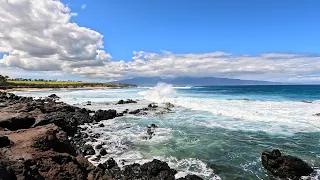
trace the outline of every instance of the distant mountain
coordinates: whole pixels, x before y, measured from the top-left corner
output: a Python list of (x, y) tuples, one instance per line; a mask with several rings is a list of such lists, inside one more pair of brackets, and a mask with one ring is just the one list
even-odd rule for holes
[(174, 86), (223, 86), (242, 85), (281, 85), (282, 83), (263, 81), (250, 80), (232, 79), (226, 78), (204, 77), (180, 77), (170, 78), (150, 77), (136, 77), (134, 78), (111, 82), (112, 83), (133, 84), (135, 84), (139, 86), (153, 86), (160, 82), (171, 84)]

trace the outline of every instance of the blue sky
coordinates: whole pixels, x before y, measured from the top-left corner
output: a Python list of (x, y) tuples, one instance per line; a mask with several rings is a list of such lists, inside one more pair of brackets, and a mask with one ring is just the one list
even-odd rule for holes
[[(64, 0), (62, 1), (69, 4), (72, 10), (80, 14), (72, 19), (79, 24), (93, 29), (104, 35), (106, 50), (116, 59), (131, 60), (133, 50), (141, 50), (149, 52), (158, 52), (162, 49), (176, 53), (199, 53), (215, 51), (223, 51), (238, 54), (256, 54), (266, 52), (288, 52), (311, 53), (319, 53), (320, 49), (320, 25), (319, 0), (242, 0), (154, 0), (107, 0), (103, 1), (97, 0)], [(86, 4), (86, 8), (81, 11), (81, 4)]]
[(142, 76), (152, 76), (169, 77), (184, 76), (201, 77), (206, 76), (283, 82), (314, 83), (320, 84), (320, 0), (314, 0), (21, 0), (17, 1), (7, 0), (0, 7), (3, 16), (0, 17), (0, 73), (14, 77), (72, 79), (78, 80), (109, 81)]

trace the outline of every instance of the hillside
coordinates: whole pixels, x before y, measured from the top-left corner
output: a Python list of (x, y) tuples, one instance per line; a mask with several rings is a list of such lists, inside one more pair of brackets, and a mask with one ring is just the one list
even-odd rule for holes
[(278, 85), (282, 83), (263, 81), (250, 80), (232, 79), (226, 78), (204, 77), (182, 77), (170, 78), (150, 77), (136, 77), (134, 78), (111, 82), (114, 83), (131, 84), (135, 84), (139, 86), (153, 86), (160, 82), (171, 84), (175, 86), (217, 86), (248, 85)]

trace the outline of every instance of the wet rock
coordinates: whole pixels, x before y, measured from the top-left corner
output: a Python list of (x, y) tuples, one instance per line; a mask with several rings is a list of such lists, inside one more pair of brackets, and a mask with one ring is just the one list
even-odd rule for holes
[(96, 149), (100, 149), (104, 146), (101, 144), (99, 144), (95, 146)]
[(120, 100), (116, 103), (119, 104), (124, 104), (124, 100)]
[(95, 153), (95, 151), (91, 145), (85, 145), (83, 148), (83, 154), (84, 156), (89, 155), (94, 155)]
[(157, 128), (158, 126), (154, 124), (151, 124), (150, 127), (153, 128)]
[(91, 101), (87, 101), (86, 104), (88, 106), (92, 105), (92, 102)]
[(55, 94), (52, 94), (47, 97), (54, 99), (59, 99), (60, 97)]
[(263, 167), (265, 168), (272, 173), (272, 174), (281, 178), (299, 179), (302, 176), (306, 176), (310, 175), (313, 171), (313, 170), (309, 165), (299, 158), (287, 155), (283, 156), (279, 150), (275, 149), (275, 150), (263, 152), (261, 158)]
[(187, 176), (177, 179), (179, 180), (204, 180), (200, 177), (195, 175), (187, 175)]
[(155, 104), (152, 104), (152, 103), (148, 105), (148, 108), (154, 108), (152, 109), (159, 107)]
[(303, 100), (300, 102), (307, 103), (312, 103), (312, 101)]
[(99, 123), (99, 127), (105, 127), (105, 125), (101, 123), (100, 125)]
[(141, 112), (141, 110), (139, 109), (135, 109), (137, 110), (130, 111), (129, 114), (137, 114)]
[(165, 102), (166, 108), (173, 108), (174, 106), (172, 103), (168, 102), (166, 104)]
[(147, 127), (148, 140), (149, 139), (151, 139), (155, 134), (155, 129), (158, 127), (154, 124), (151, 124), (151, 125)]
[(97, 122), (98, 122), (102, 120), (106, 120), (115, 118), (117, 115), (117, 114), (116, 110), (99, 110), (94, 114), (93, 119)]
[(92, 159), (92, 160), (97, 162), (100, 161), (101, 157), (101, 155), (97, 155), (97, 156)]
[(0, 136), (0, 148), (7, 147), (9, 147), (14, 144), (13, 143), (7, 136)]
[(318, 113), (313, 116), (319, 116), (320, 118), (320, 113)]
[(117, 167), (118, 166), (116, 162), (113, 158), (109, 158), (105, 163), (101, 164), (98, 165), (98, 167), (102, 168), (103, 170), (112, 169), (110, 168)]
[(137, 102), (131, 99), (127, 99), (126, 101), (122, 100), (120, 100), (116, 103), (119, 104), (126, 104), (133, 103), (137, 103)]
[(106, 150), (107, 149), (101, 149), (100, 154), (102, 156), (104, 156), (108, 154)]
[(98, 133), (91, 135), (90, 137), (97, 139), (98, 138), (102, 135)]

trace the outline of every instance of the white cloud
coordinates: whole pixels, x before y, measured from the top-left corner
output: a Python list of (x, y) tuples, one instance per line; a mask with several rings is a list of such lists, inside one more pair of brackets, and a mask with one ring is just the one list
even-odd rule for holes
[(266, 53), (257, 56), (239, 55), (234, 55), (223, 52), (215, 52), (199, 54), (175, 54), (168, 52), (161, 54), (140, 51), (138, 52), (134, 52), (133, 61), (127, 62), (122, 61), (118, 62), (111, 61), (100, 67), (82, 67), (70, 70), (70, 72), (84, 76), (84, 77), (114, 79), (121, 78), (125, 78), (137, 76), (160, 76), (164, 77), (181, 76), (199, 76), (197, 77), (209, 76), (235, 78), (264, 80), (275, 81), (285, 81), (290, 82), (292, 77), (299, 76), (305, 76), (319, 72), (320, 72), (320, 56), (316, 56), (305, 54)]
[(306, 54), (284, 53), (265, 53), (253, 56), (247, 55), (236, 55), (221, 51), (198, 54), (177, 54), (166, 51), (159, 53), (153, 53), (141, 51), (135, 51), (131, 61), (111, 61), (111, 56), (103, 50), (103, 36), (99, 33), (86, 27), (82, 27), (70, 21), (71, 17), (76, 15), (68, 7), (58, 0), (0, 0), (0, 52), (6, 53), (0, 61), (0, 65), (10, 67), (14, 67), (26, 70), (37, 71), (59, 72), (67, 74), (79, 75), (88, 78), (97, 78), (110, 80), (141, 76), (160, 76), (164, 77), (181, 76), (209, 76), (276, 81), (319, 81), (319, 76), (309, 76), (320, 72), (320, 56)]
[(0, 52), (4, 52), (8, 53), (0, 62), (4, 65), (18, 67), (22, 69), (33, 70), (62, 70), (62, 68), (79, 64), (94, 65), (99, 64), (103, 61), (107, 61), (111, 56), (102, 50), (103, 46), (102, 40), (103, 36), (99, 33), (88, 28), (78, 26), (76, 23), (70, 22), (71, 17), (75, 15), (69, 8), (59, 1), (55, 0), (0, 0), (1, 5), (0, 8)]
[(81, 7), (81, 9), (85, 9), (86, 8), (86, 4), (82, 4)]

